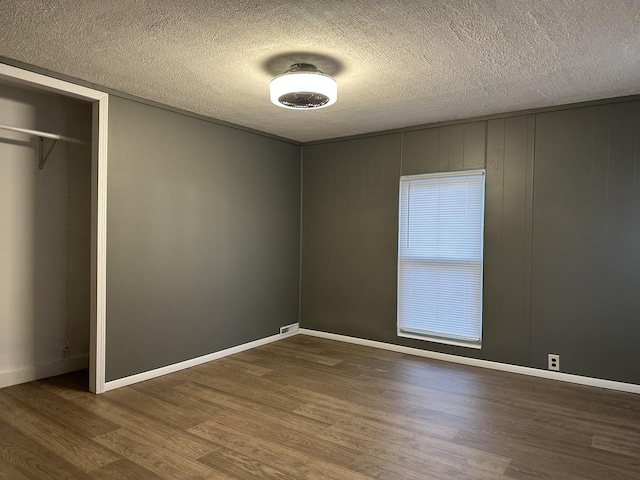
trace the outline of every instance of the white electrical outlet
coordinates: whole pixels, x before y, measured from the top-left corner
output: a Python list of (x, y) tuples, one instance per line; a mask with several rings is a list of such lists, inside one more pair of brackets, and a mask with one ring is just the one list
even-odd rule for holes
[(559, 354), (548, 354), (548, 368), (549, 370), (558, 371), (560, 370), (560, 363)]

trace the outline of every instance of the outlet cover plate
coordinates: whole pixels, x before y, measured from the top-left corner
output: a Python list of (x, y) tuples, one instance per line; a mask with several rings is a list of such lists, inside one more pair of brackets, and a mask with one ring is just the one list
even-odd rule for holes
[(559, 354), (548, 354), (548, 369), (554, 371), (559, 371), (560, 369), (560, 363)]

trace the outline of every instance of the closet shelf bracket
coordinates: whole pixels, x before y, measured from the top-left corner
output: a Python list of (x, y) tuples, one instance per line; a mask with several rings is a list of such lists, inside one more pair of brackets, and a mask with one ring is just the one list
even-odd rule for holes
[[(37, 130), (29, 129), (0, 124), (0, 130), (6, 130), (25, 134), (39, 137), (39, 144), (40, 148), (39, 159), (39, 168), (42, 170), (51, 152), (57, 141), (61, 141), (90, 146), (90, 142), (80, 139), (72, 137), (69, 137), (55, 133), (46, 132)], [(45, 138), (54, 140), (46, 154), (44, 154), (44, 140)]]
[(43, 169), (46, 162), (51, 152), (56, 144), (58, 140), (54, 139), (51, 145), (44, 155), (44, 138), (39, 136), (39, 169)]

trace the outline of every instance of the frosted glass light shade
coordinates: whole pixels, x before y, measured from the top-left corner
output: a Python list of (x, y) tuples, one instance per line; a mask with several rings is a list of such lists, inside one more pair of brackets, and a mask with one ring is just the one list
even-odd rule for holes
[(327, 107), (335, 103), (337, 99), (337, 82), (330, 76), (318, 71), (290, 71), (274, 78), (270, 84), (270, 96), (272, 103), (284, 108), (297, 109), (314, 109)]

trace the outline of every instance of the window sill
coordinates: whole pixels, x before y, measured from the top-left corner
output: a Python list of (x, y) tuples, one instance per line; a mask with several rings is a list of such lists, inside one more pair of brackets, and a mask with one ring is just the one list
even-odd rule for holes
[(439, 337), (424, 335), (420, 335), (398, 330), (397, 335), (399, 337), (415, 339), (430, 342), (456, 346), (469, 348), (478, 350), (482, 349), (482, 345), (479, 341), (478, 343), (472, 342), (467, 342)]

